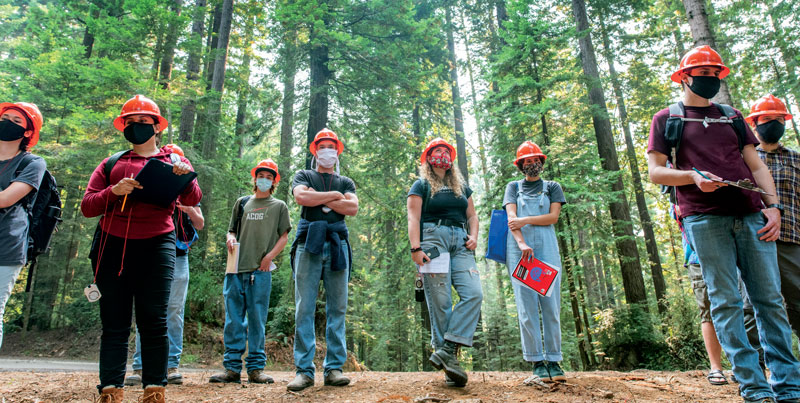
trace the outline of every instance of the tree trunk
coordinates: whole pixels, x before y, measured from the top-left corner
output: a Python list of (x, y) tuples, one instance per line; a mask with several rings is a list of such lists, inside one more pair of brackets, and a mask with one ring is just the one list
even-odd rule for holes
[(598, 283), (596, 270), (594, 262), (591, 256), (591, 251), (590, 244), (586, 241), (587, 236), (585, 228), (577, 231), (578, 245), (578, 250), (581, 251), (581, 255), (580, 260), (585, 280), (588, 306), (589, 306), (593, 309), (601, 306), (601, 298), (598, 294)]
[[(612, 174), (617, 174), (619, 170), (619, 164), (610, 124), (606, 111), (606, 101), (601, 87), (596, 58), (589, 31), (589, 27), (584, 0), (572, 0), (572, 6), (577, 28), (581, 34), (579, 38), (580, 54), (588, 92), (593, 124), (598, 145), (598, 152), (602, 162), (603, 169)], [(625, 291), (627, 304), (641, 303), (646, 310), (647, 299), (638, 251), (635, 240), (631, 223), (631, 219), (621, 177), (618, 176), (612, 187), (612, 191), (618, 194), (619, 199), (609, 203), (617, 252), (623, 279), (623, 286)]]
[(481, 174), (483, 181), (484, 191), (488, 202), (490, 197), (489, 171), (487, 165), (487, 160), (482, 122), (482, 116), (479, 109), (474, 80), (470, 45), (470, 41), (466, 27), (463, 9), (460, 14), (463, 30), (465, 47), (466, 63), (470, 85), (472, 108), (476, 124), (478, 143), (478, 148), (481, 166)]
[[(704, 45), (708, 45), (719, 53), (721, 49), (717, 46), (713, 32), (711, 28), (706, 9), (706, 0), (682, 0), (690, 27), (695, 47)], [(726, 82), (722, 79), (719, 93), (711, 100), (715, 102), (733, 105), (733, 100)]]
[(168, 89), (172, 71), (175, 51), (179, 32), (181, 27), (180, 16), (183, 5), (183, 0), (173, 0), (172, 9), (173, 13), (168, 23), (167, 32), (163, 48), (163, 56), (161, 62), (160, 73), (160, 77), (159, 81), (163, 89)]
[(91, 10), (89, 17), (87, 19), (82, 44), (85, 48), (85, 52), (84, 55), (85, 59), (90, 59), (92, 54), (95, 38), (90, 26), (91, 21), (99, 18), (100, 14), (100, 8), (95, 5), (90, 6)]
[(247, 21), (245, 25), (245, 33), (244, 37), (245, 49), (243, 49), (244, 55), (242, 60), (240, 76), (240, 85), (237, 104), (237, 112), (235, 126), (235, 134), (238, 144), (238, 158), (242, 158), (247, 135), (246, 129), (247, 106), (251, 90), (249, 82), (251, 72), (251, 59), (253, 51), (251, 43), (252, 43), (254, 19), (251, 17), (247, 17)]
[(214, 71), (214, 67), (219, 47), (219, 33), (222, 20), (223, 6), (223, 2), (218, 1), (215, 6), (210, 31), (207, 38), (207, 48), (206, 57), (205, 76), (207, 84), (207, 90), (212, 89), (212, 84)]
[[(297, 71), (297, 33), (293, 27), (286, 27), (280, 55), (282, 62), (282, 77), (283, 91), (280, 147), (280, 154), (278, 162), (280, 172), (289, 173), (291, 161), (292, 133), (294, 121), (295, 83), (295, 78)], [(289, 193), (290, 181), (285, 181), (279, 184), (278, 195), (283, 197), (283, 200), (288, 201), (290, 196)]]
[[(325, 40), (320, 37), (320, 33), (312, 29), (311, 36), (311, 47), (309, 57), (310, 78), (309, 93), (309, 112), (307, 130), (307, 140), (306, 147), (310, 146), (317, 132), (327, 127), (328, 121), (329, 82), (333, 75), (332, 71), (328, 69), (329, 55), (329, 50), (326, 44), (322, 42)], [(311, 157), (310, 153), (306, 155), (306, 161), (305, 166), (307, 170), (311, 168)], [(323, 22), (326, 27), (329, 23), (329, 15), (326, 14), (323, 18)]]
[[(791, 53), (787, 46), (783, 30), (776, 22), (777, 16), (774, 15), (777, 10), (773, 7), (768, 7), (769, 11), (769, 17), (772, 28), (772, 37), (781, 55), (781, 58), (786, 67), (787, 80), (782, 80), (777, 65), (773, 59), (772, 62), (779, 87), (790, 87), (783, 95), (785, 104), (789, 113), (791, 113), (791, 106), (787, 94), (791, 92), (796, 102), (800, 102), (800, 88), (795, 71), (796, 64), (795, 57)], [(798, 129), (796, 119), (791, 119), (792, 125), (794, 130), (796, 143), (800, 146), (800, 132)]]
[(632, 177), (634, 192), (640, 221), (645, 237), (645, 241), (653, 284), (658, 304), (658, 309), (661, 316), (666, 315), (668, 304), (666, 297), (666, 284), (663, 276), (663, 272), (656, 239), (645, 196), (636, 152), (628, 122), (628, 117), (623, 92), (617, 74), (608, 33), (603, 18), (599, 18), (604, 49), (604, 55), (609, 66), (609, 73), (615, 95), (626, 146), (626, 152)]
[[(573, 319), (576, 333), (576, 337), (578, 340), (578, 351), (584, 372), (589, 368), (589, 364), (588, 355), (585, 346), (585, 341), (583, 333), (583, 329), (578, 306), (577, 295), (573, 278), (571, 257), (568, 245), (562, 234), (557, 237), (563, 258), (562, 265), (563, 271), (562, 276), (565, 275), (567, 280)], [(564, 225), (559, 221), (558, 225), (561, 229)], [(560, 229), (558, 233), (563, 233)]]
[[(195, 7), (193, 14), (193, 21), (187, 52), (188, 54), (186, 78), (189, 83), (196, 82), (199, 78), (199, 74), (201, 65), (202, 39), (204, 30), (206, 0), (196, 0)], [(192, 138), (192, 133), (194, 129), (196, 109), (196, 94), (192, 94), (186, 97), (186, 100), (181, 109), (179, 136), (180, 142), (190, 142)]]
[(458, 165), (459, 169), (467, 184), (469, 183), (468, 163), (466, 153), (466, 144), (464, 136), (463, 118), (461, 106), (461, 99), (458, 80), (457, 67), (457, 62), (454, 39), (451, 6), (445, 6), (447, 44), (450, 67), (450, 79), (454, 121)]

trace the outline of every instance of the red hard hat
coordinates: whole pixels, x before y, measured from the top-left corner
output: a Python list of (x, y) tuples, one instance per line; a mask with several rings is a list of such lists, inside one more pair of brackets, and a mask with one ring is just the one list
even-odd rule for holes
[(312, 154), (312, 155), (316, 156), (317, 146), (320, 141), (325, 140), (331, 140), (337, 144), (337, 148), (338, 154), (342, 153), (344, 149), (343, 143), (339, 140), (337, 134), (327, 128), (324, 128), (318, 132), (312, 142), (309, 146), (309, 150)]
[(764, 115), (783, 115), (785, 120), (790, 120), (792, 117), (784, 103), (778, 98), (769, 93), (768, 95), (764, 96), (755, 102), (752, 106), (749, 114), (745, 119), (750, 125), (754, 124), (756, 117)]
[(704, 45), (695, 48), (686, 53), (681, 60), (679, 67), (671, 76), (671, 80), (677, 83), (681, 83), (681, 78), (685, 71), (693, 68), (709, 66), (718, 67), (721, 69), (719, 76), (720, 80), (724, 78), (729, 74), (730, 69), (726, 66), (723, 63), (720, 55), (708, 45)]
[(175, 144), (171, 143), (166, 145), (163, 147), (172, 153), (180, 155), (180, 156), (185, 157), (184, 150), (183, 152), (182, 148)]
[(426, 163), (426, 159), (430, 151), (437, 147), (443, 146), (449, 148), (451, 156), (453, 161), (455, 161), (457, 154), (455, 148), (451, 145), (441, 138), (435, 138), (429, 142), (423, 151), (420, 157), (420, 160), (423, 165)]
[(274, 180), (274, 184), (278, 184), (280, 181), (280, 176), (277, 165), (272, 159), (268, 158), (260, 161), (251, 171), (251, 177), (255, 178), (258, 170), (263, 169), (269, 170), (273, 173), (275, 178)]
[(120, 115), (114, 120), (113, 124), (116, 129), (123, 131), (125, 127), (124, 118), (131, 115), (140, 115), (140, 114), (153, 116), (157, 121), (160, 127), (160, 130), (164, 130), (168, 125), (168, 121), (161, 114), (158, 105), (152, 100), (142, 95), (136, 95), (123, 105)]
[(0, 114), (10, 108), (21, 110), (32, 123), (33, 127), (26, 130), (33, 130), (33, 133), (26, 137), (30, 138), (28, 145), (28, 150), (38, 143), (41, 128), (43, 125), (43, 116), (38, 108), (35, 104), (24, 102), (18, 102), (16, 103), (0, 103)]
[(530, 141), (524, 141), (517, 149), (516, 154), (516, 158), (514, 161), (514, 166), (520, 161), (530, 157), (541, 157), (544, 163), (547, 157), (542, 151), (540, 147), (536, 144)]

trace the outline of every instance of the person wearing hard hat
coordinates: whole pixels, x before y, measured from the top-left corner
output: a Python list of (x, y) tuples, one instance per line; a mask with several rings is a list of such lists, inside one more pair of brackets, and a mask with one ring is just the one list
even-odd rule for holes
[(746, 118), (747, 122), (754, 127), (760, 143), (756, 148), (760, 157), (769, 169), (775, 181), (777, 195), (784, 208), (781, 218), (780, 234), (776, 242), (778, 262), (781, 281), (781, 289), (790, 323), (796, 335), (800, 338), (800, 153), (784, 146), (780, 141), (784, 133), (786, 122), (792, 118), (785, 104), (778, 98), (770, 94), (761, 98), (752, 105), (750, 113)]
[[(541, 175), (547, 158), (538, 145), (530, 141), (525, 141), (518, 147), (514, 164), (525, 176), (524, 180), (514, 181), (507, 184), (503, 201), (508, 217), (509, 231), (506, 244), (507, 257), (506, 262), (510, 273), (514, 271), (521, 259), (531, 260), (535, 258), (552, 266), (562, 267), (554, 225), (558, 220), (562, 205), (567, 203), (559, 183), (542, 179)], [(560, 320), (560, 276), (557, 276), (552, 286), (553, 290), (551, 296), (543, 296), (518, 281), (511, 279), (518, 313), (524, 361), (533, 362), (533, 373), (544, 382), (566, 382), (566, 377), (559, 363), (562, 359)]]
[[(459, 170), (453, 166), (456, 152), (454, 147), (440, 137), (428, 142), (420, 157), (420, 178), (415, 181), (408, 193), (407, 204), (408, 230), (411, 256), (421, 275), (431, 323), (431, 344), (434, 350), (429, 359), (434, 367), (445, 372), (445, 382), (448, 386), (463, 387), (468, 383), (468, 375), (458, 362), (458, 352), (461, 346), (472, 347), (474, 334), (479, 319), (483, 296), (479, 273), (476, 267), (475, 257), (478, 235), (478, 220), (471, 195), (472, 191), (463, 179)], [(458, 303), (453, 307), (452, 287), (460, 297)]]
[[(25, 201), (30, 199), (26, 196), (37, 193), (47, 167), (44, 159), (27, 152), (38, 142), (43, 120), (42, 114), (36, 105), (24, 102), (16, 103), (0, 103), (0, 244), (4, 246), (0, 250), (0, 346), (2, 346), (2, 320), (5, 307), (22, 268), (26, 262), (28, 243), (29, 220)], [(28, 163), (20, 170), (20, 165), (27, 157)]]
[[(169, 344), (167, 383), (172, 384), (183, 384), (183, 376), (178, 370), (183, 347), (184, 311), (189, 282), (189, 265), (188, 254), (190, 246), (199, 236), (197, 231), (204, 228), (204, 218), (200, 206), (186, 206), (178, 203), (173, 214), (173, 223), (176, 234), (176, 257), (172, 283), (169, 298), (167, 316), (167, 325)], [(125, 378), (125, 385), (132, 386), (141, 384), (142, 367), (140, 334), (137, 327), (135, 341), (136, 346), (132, 364), (133, 374)], [(163, 148), (168, 152), (172, 153), (171, 158), (174, 162), (180, 161), (180, 157), (185, 157), (182, 148), (175, 144), (168, 144)]]
[(272, 281), (271, 272), (277, 268), (274, 261), (285, 247), (291, 227), (288, 209), (285, 202), (272, 196), (281, 178), (277, 164), (270, 158), (260, 161), (250, 172), (253, 182), (253, 194), (239, 198), (234, 203), (226, 241), (228, 251), (235, 256), (238, 248), (238, 261), (236, 270), (226, 272), (223, 288), (225, 307), (225, 321), (223, 338), (225, 347), (223, 365), (225, 370), (208, 378), (210, 383), (240, 383), (243, 353), (248, 351), (245, 363), (249, 383), (273, 383), (274, 379), (262, 371), (266, 364), (265, 341), (265, 328), (268, 312)]
[(352, 252), (345, 217), (357, 215), (359, 205), (354, 182), (349, 178), (338, 174), (339, 157), (345, 146), (334, 132), (326, 128), (319, 131), (309, 146), (309, 150), (313, 156), (311, 170), (301, 170), (295, 174), (291, 188), (296, 202), (302, 207), (296, 235), (292, 247), (292, 264), (294, 269), (296, 310), (295, 319), (294, 359), (296, 368), (296, 378), (287, 385), (289, 391), (299, 391), (314, 385), (315, 367), (313, 361), (316, 343), (314, 321), (320, 279), (325, 287), (326, 303), (326, 339), (327, 349), (324, 363), (324, 384), (331, 386), (347, 386), (350, 381), (341, 370), (347, 358), (345, 335), (345, 318), (348, 294), (348, 284), (352, 266)]
[[(100, 163), (90, 177), (81, 205), (82, 214), (88, 218), (101, 216), (93, 241), (90, 256), (95, 275), (94, 282), (87, 290), (87, 296), (92, 288), (98, 291), (102, 330), (99, 361), (100, 399), (105, 402), (122, 402), (131, 322), (135, 303), (135, 317), (141, 345), (143, 400), (149, 402), (165, 402), (169, 346), (167, 319), (168, 305), (175, 264), (175, 232), (172, 218), (176, 201), (165, 207), (128, 197), (134, 189), (143, 189), (143, 185), (133, 178), (151, 158), (171, 165), (173, 175), (184, 175), (192, 172), (192, 166), (184, 156), (173, 162), (171, 152), (157, 146), (161, 133), (169, 124), (154, 101), (139, 94), (125, 103), (113, 124), (131, 144), (132, 150), (114, 154)], [(202, 193), (195, 178), (179, 195), (177, 202), (185, 206), (195, 206), (201, 201)]]
[[(719, 90), (720, 80), (730, 73), (718, 53), (708, 46), (701, 46), (688, 51), (671, 77), (684, 91), (683, 102), (655, 113), (652, 121), (647, 152), (650, 180), (655, 183), (675, 187), (683, 225), (692, 248), (698, 255), (711, 304), (711, 313), (720, 343), (733, 366), (733, 372), (740, 385), (740, 394), (747, 401), (761, 401), (765, 399), (791, 400), (800, 398), (800, 363), (793, 355), (791, 348), (791, 331), (779, 289), (780, 280), (775, 242), (779, 235), (782, 206), (776, 196), (773, 178), (754, 147), (759, 142), (745, 124), (741, 113), (727, 105), (714, 104), (710, 100)], [(758, 354), (747, 340), (742, 309), (742, 298), (738, 290), (738, 279), (740, 274), (755, 310), (761, 343), (764, 348), (767, 367), (772, 371), (769, 383), (760, 367)]]

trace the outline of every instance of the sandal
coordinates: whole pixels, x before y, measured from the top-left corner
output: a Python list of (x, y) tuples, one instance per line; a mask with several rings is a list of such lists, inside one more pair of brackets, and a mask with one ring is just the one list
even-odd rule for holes
[(708, 382), (712, 385), (724, 385), (728, 384), (728, 381), (721, 370), (712, 370), (708, 372), (707, 378)]

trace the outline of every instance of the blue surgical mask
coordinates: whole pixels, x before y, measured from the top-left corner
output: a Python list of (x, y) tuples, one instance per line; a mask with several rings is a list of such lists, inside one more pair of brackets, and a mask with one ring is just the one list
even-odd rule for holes
[(268, 192), (272, 187), (272, 180), (265, 178), (261, 177), (263, 178), (257, 178), (256, 181), (256, 185), (259, 191), (264, 192)]

